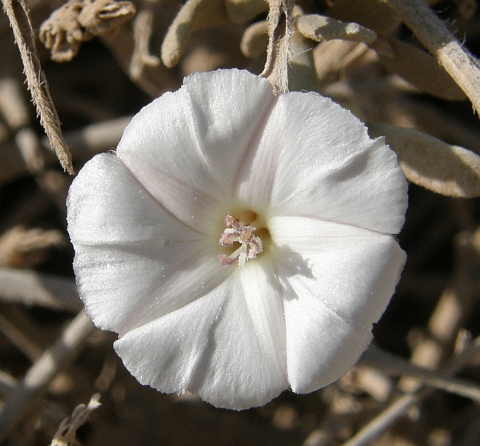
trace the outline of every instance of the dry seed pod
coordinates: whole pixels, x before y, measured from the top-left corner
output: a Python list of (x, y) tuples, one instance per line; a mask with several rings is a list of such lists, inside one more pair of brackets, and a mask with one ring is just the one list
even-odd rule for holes
[(170, 26), (161, 47), (161, 57), (162, 61), (166, 67), (171, 68), (177, 64), (187, 48), (190, 37), (193, 31), (207, 28), (228, 22), (227, 12), (225, 6), (225, 0), (188, 0), (181, 9)]
[(319, 42), (325, 40), (341, 39), (343, 40), (363, 42), (370, 44), (376, 39), (376, 34), (372, 31), (356, 23), (348, 23), (340, 21), (323, 16), (313, 14), (311, 15), (305, 15), (301, 16), (296, 19), (296, 28), (306, 38)]
[(252, 19), (258, 15), (268, 10), (268, 3), (264, 0), (225, 0), (226, 7), (228, 16), (231, 21), (238, 24), (242, 24)]
[(382, 64), (389, 70), (399, 75), (420, 90), (433, 96), (448, 100), (467, 100), (465, 94), (444, 69), (437, 62), (433, 56), (422, 50), (412, 45), (402, 42), (399, 39), (379, 37), (371, 46), (377, 53)]
[(268, 42), (268, 25), (266, 21), (261, 21), (253, 24), (246, 29), (242, 37), (241, 44), (241, 50), (243, 54), (247, 57), (254, 59), (258, 57), (267, 50)]
[(335, 0), (330, 8), (326, 12), (327, 16), (347, 22), (353, 22), (358, 23), (378, 33), (385, 34), (392, 32), (400, 25), (401, 21), (400, 17), (395, 13), (385, 1), (381, 0)]
[(480, 157), (474, 153), (464, 148), (446, 143), (438, 139), (417, 130), (378, 123), (368, 123), (369, 133), (371, 137), (384, 135), (388, 144), (398, 155), (399, 164), (408, 180), (429, 190), (443, 195), (462, 198), (471, 198), (480, 196)]

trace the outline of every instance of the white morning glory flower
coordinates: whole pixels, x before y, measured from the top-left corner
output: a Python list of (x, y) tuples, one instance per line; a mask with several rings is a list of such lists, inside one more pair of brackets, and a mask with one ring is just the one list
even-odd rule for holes
[(165, 94), (141, 110), (127, 127), (115, 154), (98, 155), (85, 165), (71, 187), (68, 200), (68, 229), (76, 252), (74, 266), (80, 295), (91, 318), (98, 327), (120, 334), (114, 346), (127, 368), (142, 383), (168, 393), (192, 392), (218, 407), (241, 409), (264, 404), (289, 387), (296, 393), (310, 392), (337, 380), (352, 366), (370, 342), (372, 325), (382, 314), (394, 290), (406, 257), (393, 236), (403, 224), (407, 201), (406, 184), (393, 152), (380, 139), (370, 140), (363, 124), (345, 109), (318, 94), (293, 92), (275, 96), (267, 80), (238, 69), (190, 75), (179, 91)]

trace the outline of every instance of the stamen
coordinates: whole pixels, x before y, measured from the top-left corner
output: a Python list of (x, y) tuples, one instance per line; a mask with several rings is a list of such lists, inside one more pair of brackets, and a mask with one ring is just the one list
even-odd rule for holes
[(247, 260), (255, 259), (263, 250), (263, 247), (261, 239), (253, 234), (256, 229), (237, 220), (228, 214), (224, 221), (226, 227), (221, 236), (219, 242), (223, 247), (233, 247), (233, 243), (240, 243), (240, 247), (231, 254), (229, 255), (223, 253), (218, 256), (220, 263), (224, 266), (229, 266), (233, 264), (238, 260), (239, 267), (243, 267)]

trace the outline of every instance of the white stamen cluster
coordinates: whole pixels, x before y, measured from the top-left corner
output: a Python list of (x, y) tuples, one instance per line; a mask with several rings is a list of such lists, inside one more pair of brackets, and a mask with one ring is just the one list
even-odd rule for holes
[(227, 215), (224, 220), (226, 228), (223, 232), (219, 242), (223, 247), (233, 247), (235, 242), (240, 243), (240, 247), (231, 254), (229, 255), (223, 253), (218, 256), (222, 266), (228, 266), (234, 264), (238, 260), (239, 267), (243, 267), (247, 260), (255, 259), (263, 250), (262, 242), (261, 239), (253, 234), (256, 228), (246, 225), (229, 215)]

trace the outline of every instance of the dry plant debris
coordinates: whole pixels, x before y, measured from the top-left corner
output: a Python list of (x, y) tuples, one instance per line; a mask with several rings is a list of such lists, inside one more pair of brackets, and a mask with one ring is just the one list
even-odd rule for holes
[[(0, 22), (0, 306), (0, 438), (4, 445), (81, 444), (86, 446), (147, 444), (288, 445), (476, 445), (480, 434), (477, 402), (480, 383), (479, 323), (480, 269), (480, 141), (479, 12), (476, 0), (296, 0), (160, 0), (156, 1), (72, 0), (66, 2), (3, 0), (5, 16)], [(407, 223), (398, 240), (409, 255), (407, 265), (389, 309), (374, 331), (378, 345), (367, 352), (359, 364), (336, 383), (311, 395), (295, 396), (287, 392), (264, 407), (237, 413), (216, 410), (187, 395), (181, 397), (161, 395), (141, 386), (127, 374), (111, 348), (112, 338), (95, 330), (83, 314), (71, 269), (72, 252), (66, 241), (64, 197), (69, 180), (58, 167), (52, 148), (64, 169), (72, 173), (96, 153), (113, 150), (132, 114), (162, 92), (177, 89), (186, 73), (235, 66), (268, 76), (281, 92), (288, 88), (314, 90), (333, 98), (365, 121), (372, 136), (386, 136), (411, 184)], [(80, 427), (99, 400), (78, 406), (100, 391), (103, 406), (86, 426)], [(25, 75), (36, 109), (32, 108), (24, 85)], [(269, 46), (269, 35), (282, 45)], [(36, 123), (37, 112), (47, 136)]]
[(101, 406), (100, 399), (100, 394), (97, 393), (92, 396), (88, 404), (78, 404), (73, 411), (70, 417), (67, 418), (62, 421), (51, 443), (51, 446), (76, 446), (80, 444), (76, 438), (76, 430), (80, 427), (87, 421), (91, 412)]
[(128, 21), (135, 15), (136, 11), (134, 4), (129, 1), (99, 0), (70, 0), (58, 9), (41, 25), (39, 37), (41, 41), (52, 53), (52, 60), (59, 62), (69, 61), (78, 54), (82, 42), (87, 41), (95, 37), (111, 33)]
[(57, 230), (53, 230), (47, 231), (39, 229), (30, 229), (28, 230), (21, 226), (16, 226), (0, 236), (0, 265), (3, 266), (19, 268), (30, 268), (39, 263), (48, 255), (46, 251), (53, 247), (58, 247), (66, 242), (63, 234)]
[(40, 59), (39, 61), (34, 38), (34, 31), (32, 26), (28, 7), (23, 0), (5, 0), (3, 3), (5, 12), (8, 17), (13, 30), (15, 41), (19, 49), (23, 64), (28, 87), (32, 95), (33, 102), (36, 106), (40, 121), (49, 139), (52, 148), (55, 152), (63, 168), (71, 174), (73, 174), (73, 170), (71, 156), (63, 137), (58, 116), (52, 101), (45, 76), (41, 68)]

